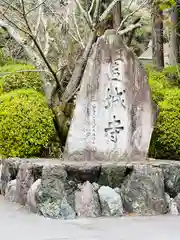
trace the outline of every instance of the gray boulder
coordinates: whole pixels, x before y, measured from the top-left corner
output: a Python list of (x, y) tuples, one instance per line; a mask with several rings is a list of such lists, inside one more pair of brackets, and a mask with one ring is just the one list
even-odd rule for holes
[(17, 202), (23, 205), (27, 204), (26, 203), (27, 197), (27, 193), (29, 189), (35, 180), (34, 181), (33, 170), (32, 165), (28, 163), (24, 163), (19, 166), (19, 168), (18, 173), (16, 179), (17, 180), (16, 183), (17, 198)]
[(123, 215), (123, 207), (121, 197), (115, 190), (107, 186), (102, 186), (98, 191), (100, 199), (101, 207), (102, 211), (102, 215), (105, 216), (119, 216)]
[(180, 167), (179, 163), (173, 162), (173, 164), (169, 163), (170, 164), (162, 164), (161, 167), (163, 169), (164, 175), (165, 188), (169, 195), (174, 198), (180, 191)]
[(180, 192), (174, 199), (174, 200), (176, 203), (179, 214), (180, 212)]
[(19, 166), (22, 161), (19, 159), (13, 159), (9, 158), (9, 159), (2, 160), (1, 175), (1, 194), (4, 195), (5, 195), (5, 191), (7, 186), (10, 181), (16, 179), (17, 174), (18, 172)]
[(32, 212), (36, 213), (37, 211), (36, 195), (37, 192), (39, 187), (40, 187), (41, 181), (41, 179), (36, 180), (34, 183), (33, 183), (28, 191), (27, 196), (27, 200), (26, 204), (29, 210)]
[(11, 202), (16, 202), (17, 198), (16, 197), (16, 178), (15, 180), (11, 180), (7, 185), (6, 189), (5, 190), (5, 199)]
[(75, 195), (75, 207), (77, 216), (82, 217), (97, 217), (101, 215), (99, 199), (98, 195), (94, 189), (93, 185), (88, 181), (84, 182), (86, 183), (81, 184), (78, 186), (79, 190), (76, 190)]
[(166, 200), (168, 204), (169, 209), (169, 213), (172, 215), (178, 215), (179, 214), (176, 201), (172, 198), (170, 197), (168, 193), (165, 193)]
[(76, 187), (73, 181), (69, 181), (67, 178), (67, 174), (63, 167), (62, 166), (54, 165), (55, 166), (47, 165), (49, 166), (44, 166), (42, 173), (42, 180), (36, 194), (37, 198), (37, 211), (41, 214), (46, 217), (54, 218), (71, 219), (75, 218), (76, 215), (74, 209), (74, 191)]
[(26, 205), (27, 197), (28, 190), (29, 190), (31, 186), (37, 179), (41, 178), (42, 172), (42, 164), (35, 163), (35, 158), (33, 163), (33, 161), (21, 163), (19, 167), (17, 177), (16, 176), (17, 183), (16, 181), (17, 189), (17, 200), (20, 204), (25, 205)]
[(136, 165), (132, 173), (130, 174), (122, 185), (121, 190), (121, 196), (123, 201), (123, 205), (125, 209), (128, 213), (135, 213), (139, 215), (151, 215), (164, 214), (168, 212), (168, 205), (165, 197), (164, 186), (164, 178), (163, 173), (161, 169), (156, 167), (152, 167), (151, 165)]

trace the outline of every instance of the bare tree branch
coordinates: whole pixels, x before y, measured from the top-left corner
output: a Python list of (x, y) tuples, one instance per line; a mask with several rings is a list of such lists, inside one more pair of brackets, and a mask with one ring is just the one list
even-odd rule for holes
[(73, 15), (74, 23), (76, 29), (77, 35), (79, 39), (79, 41), (83, 48), (84, 50), (85, 46), (84, 43), (80, 35), (79, 28), (77, 24), (75, 13), (73, 11)]
[(118, 34), (122, 36), (123, 35), (129, 32), (130, 32), (135, 29), (140, 28), (142, 25), (139, 23), (135, 23), (137, 24), (132, 24), (130, 25), (126, 28), (118, 32)]
[(87, 13), (84, 9), (79, 1), (80, 0), (75, 0), (76, 3), (79, 8), (79, 9), (84, 17), (86, 21), (90, 28), (91, 30), (93, 26), (92, 25), (92, 20), (90, 16), (91, 15)]
[(123, 26), (126, 21), (137, 12), (148, 3), (148, 0), (144, 0), (138, 7), (123, 19), (118, 29), (117, 28), (117, 32), (119, 32)]
[(90, 15), (91, 12), (93, 8), (95, 1), (96, 0), (92, 0), (91, 5), (89, 9), (88, 14)]
[(99, 21), (100, 19), (100, 22), (104, 20), (108, 15), (117, 3), (118, 2), (121, 0), (113, 0), (113, 2), (111, 2), (111, 3), (108, 7), (102, 14), (102, 16), (101, 14)]
[(94, 13), (93, 18), (93, 26), (95, 27), (97, 24), (99, 20), (100, 8), (100, 1), (102, 0), (96, 0), (96, 4)]
[(48, 0), (45, 0), (43, 1), (33, 8), (28, 11), (27, 11), (26, 15), (27, 15), (32, 12), (34, 11), (46, 2)]

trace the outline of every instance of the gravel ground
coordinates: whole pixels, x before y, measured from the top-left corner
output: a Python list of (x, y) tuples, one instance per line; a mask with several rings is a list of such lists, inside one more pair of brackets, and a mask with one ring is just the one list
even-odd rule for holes
[(2, 239), (9, 240), (81, 240), (180, 240), (180, 216), (170, 216), (144, 217), (132, 217), (110, 218), (87, 219), (69, 220), (59, 220), (47, 219), (28, 212), (23, 208), (16, 204), (5, 201), (3, 197), (0, 197), (0, 230)]

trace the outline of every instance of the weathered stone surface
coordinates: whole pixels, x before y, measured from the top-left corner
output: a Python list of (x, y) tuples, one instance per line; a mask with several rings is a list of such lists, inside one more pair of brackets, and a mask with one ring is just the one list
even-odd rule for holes
[(97, 183), (96, 182), (92, 183), (92, 184), (94, 191), (98, 191), (100, 187), (101, 186)]
[(147, 154), (153, 128), (154, 118), (153, 107), (155, 108), (152, 102), (150, 89), (145, 71), (132, 52), (123, 45), (121, 37), (113, 30), (107, 30), (103, 36), (98, 39), (88, 60), (82, 80), (81, 88), (76, 102), (76, 106), (67, 139), (65, 151), (64, 159), (68, 160), (103, 161), (138, 160), (136, 161), (144, 160)]
[(136, 165), (131, 175), (128, 176), (128, 177), (122, 185), (121, 190), (121, 196), (123, 201), (123, 205), (125, 210), (130, 213), (135, 213), (141, 215), (150, 215), (163, 214), (167, 213), (168, 209), (168, 205), (165, 197), (164, 186), (164, 178), (163, 173), (161, 169), (156, 167), (152, 167), (151, 165)]
[(167, 191), (169, 195), (174, 198), (180, 191), (180, 164), (176, 162), (173, 162), (173, 164), (169, 163), (165, 164), (162, 164), (161, 167), (163, 169), (164, 175), (165, 185), (166, 193)]
[(166, 200), (168, 204), (169, 212), (171, 215), (178, 215), (179, 214), (176, 201), (172, 198), (170, 197), (168, 193), (165, 193)]
[(102, 186), (98, 191), (99, 196), (101, 205), (102, 213), (103, 216), (122, 216), (123, 214), (123, 207), (121, 197), (118, 193), (115, 192), (115, 190), (107, 186)]
[(75, 207), (77, 216), (82, 217), (96, 217), (100, 216), (101, 213), (100, 208), (99, 198), (97, 193), (95, 191), (92, 184), (89, 182), (87, 181), (83, 184), (78, 186), (79, 190), (76, 190), (75, 195)]
[(1, 181), (1, 194), (5, 195), (5, 190), (9, 181), (16, 179), (17, 174), (18, 172), (18, 170), (20, 163), (24, 160), (20, 159), (10, 159), (12, 158), (8, 159), (2, 160), (2, 164)]
[(114, 191), (119, 194), (121, 193), (121, 189), (119, 187), (115, 187), (117, 188), (114, 188)]
[(98, 183), (101, 185), (109, 186), (113, 188), (121, 185), (121, 184), (124, 180), (126, 176), (132, 169), (132, 167), (127, 167), (127, 163), (126, 165), (116, 163), (108, 163), (110, 164), (106, 164), (102, 165), (101, 170), (100, 177), (99, 175)]
[(174, 199), (174, 200), (176, 203), (179, 214), (180, 212), (180, 192)]
[(29, 210), (32, 212), (36, 213), (37, 211), (36, 195), (37, 192), (39, 187), (40, 187), (41, 181), (41, 179), (36, 180), (34, 183), (33, 183), (28, 191), (27, 196), (27, 200), (26, 204)]
[(18, 202), (23, 205), (25, 205), (27, 200), (27, 195), (28, 191), (33, 183), (39, 178), (41, 177), (42, 171), (42, 166), (37, 164), (33, 164), (32, 162), (28, 163), (29, 162), (20, 164), (18, 172), (16, 179), (17, 180), (16, 184), (17, 198), (17, 202)]
[(74, 191), (76, 187), (75, 183), (73, 181), (69, 181), (67, 178), (67, 174), (63, 166), (53, 165), (54, 166), (46, 165), (48, 166), (44, 166), (42, 174), (42, 180), (37, 192), (37, 209), (39, 213), (46, 217), (57, 218), (67, 219), (71, 219), (75, 218), (74, 203)]
[(100, 173), (100, 164), (87, 164), (83, 163), (82, 165), (78, 164), (79, 165), (71, 163), (73, 164), (69, 165), (65, 165), (65, 169), (68, 175), (68, 178), (73, 180), (77, 182), (84, 183), (82, 182), (88, 181), (92, 183), (92, 182), (96, 182), (98, 180)]
[(8, 183), (5, 190), (5, 199), (12, 202), (16, 202), (16, 197), (17, 199), (16, 194), (16, 179), (12, 180), (9, 182)]
[(16, 183), (17, 201), (18, 202), (23, 205), (27, 204), (26, 203), (27, 197), (27, 193), (29, 189), (35, 180), (34, 179), (32, 167), (32, 165), (27, 163), (23, 163), (25, 164), (21, 164), (19, 167), (18, 173), (16, 179), (17, 179)]

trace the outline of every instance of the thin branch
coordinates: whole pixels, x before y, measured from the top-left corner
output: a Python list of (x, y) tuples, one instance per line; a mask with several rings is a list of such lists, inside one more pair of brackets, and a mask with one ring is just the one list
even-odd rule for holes
[[(46, 7), (48, 7), (48, 8), (54, 16), (60, 25), (62, 25), (62, 21), (59, 17), (57, 13), (52, 10), (54, 9), (50, 8), (46, 3)], [(74, 36), (73, 31), (72, 32), (69, 30), (68, 29), (68, 33), (76, 42), (80, 43), (78, 39)]]
[(84, 9), (79, 1), (80, 0), (75, 0), (76, 3), (79, 8), (79, 9), (84, 17), (86, 21), (90, 28), (91, 30), (93, 26), (92, 25), (92, 20), (90, 16), (91, 15), (87, 13)]
[(93, 25), (97, 26), (96, 25), (98, 24), (100, 11), (100, 1), (102, 0), (96, 0), (96, 4), (94, 13), (93, 18)]
[(92, 0), (90, 8), (88, 12), (89, 16), (93, 8), (95, 1), (96, 0)]
[(32, 12), (34, 11), (46, 2), (48, 0), (45, 0), (33, 8), (29, 10), (26, 14), (27, 15)]
[(77, 24), (75, 13), (73, 11), (73, 18), (76, 30), (78, 38), (79, 38), (80, 44), (81, 44), (84, 49), (85, 47), (85, 46), (83, 41), (80, 35), (79, 28)]
[[(134, 35), (136, 30), (136, 28), (134, 28), (131, 32), (129, 36), (128, 35), (128, 39), (126, 45), (129, 46), (130, 46)], [(133, 24), (134, 24), (138, 23), (141, 19), (141, 17), (137, 17), (133, 22)]]
[(34, 43), (40, 54), (46, 65), (52, 74), (55, 80), (58, 87), (60, 88), (59, 83), (59, 81), (56, 74), (52, 68), (45, 55), (44, 54), (44, 53), (37, 41), (32, 32), (31, 28), (27, 19), (27, 17), (25, 9), (24, 0), (21, 0), (22, 5), (23, 15), (25, 22), (29, 31), (29, 35), (34, 42)]
[(117, 30), (117, 32), (119, 32), (123, 26), (126, 21), (137, 12), (148, 3), (148, 0), (146, 0), (140, 4), (139, 7), (138, 7), (132, 12), (123, 19), (120, 25)]
[(100, 17), (100, 22), (104, 20), (108, 15), (117, 3), (118, 2), (121, 0), (115, 0), (112, 2), (111, 3), (108, 7), (102, 14)]
[(130, 25), (126, 28), (118, 32), (118, 34), (122, 36), (123, 35), (135, 29), (142, 27), (143, 26), (139, 23), (135, 23), (137, 24), (132, 24)]
[(134, 0), (130, 0), (128, 5), (126, 9), (125, 8), (127, 14), (127, 12), (128, 12)]
[[(22, 28), (20, 27), (12, 21), (6, 16), (5, 17), (4, 12), (3, 14), (1, 10), (0, 12), (4, 18), (16, 28), (20, 31), (26, 34), (28, 34), (28, 32)], [(2, 19), (1, 19), (2, 21), (4, 20)]]
[[(40, 5), (38, 13), (37, 22), (37, 23), (35, 27), (34, 36), (37, 38), (39, 28), (41, 19), (42, 6)], [(31, 47), (34, 47), (34, 43), (33, 41)]]
[(22, 15), (22, 13), (18, 8), (13, 5), (13, 3), (8, 3), (8, 2), (4, 0), (0, 0), (8, 6), (8, 8), (11, 8), (17, 12), (21, 15)]
[(24, 40), (20, 35), (20, 34), (15, 31), (13, 27), (11, 27), (8, 23), (1, 19), (0, 20), (0, 27), (3, 27), (16, 42), (21, 46), (22, 46), (27, 53), (29, 57), (34, 61), (32, 62), (36, 62), (40, 63), (38, 65), (40, 66), (42, 62), (40, 58), (31, 47), (28, 46)]

